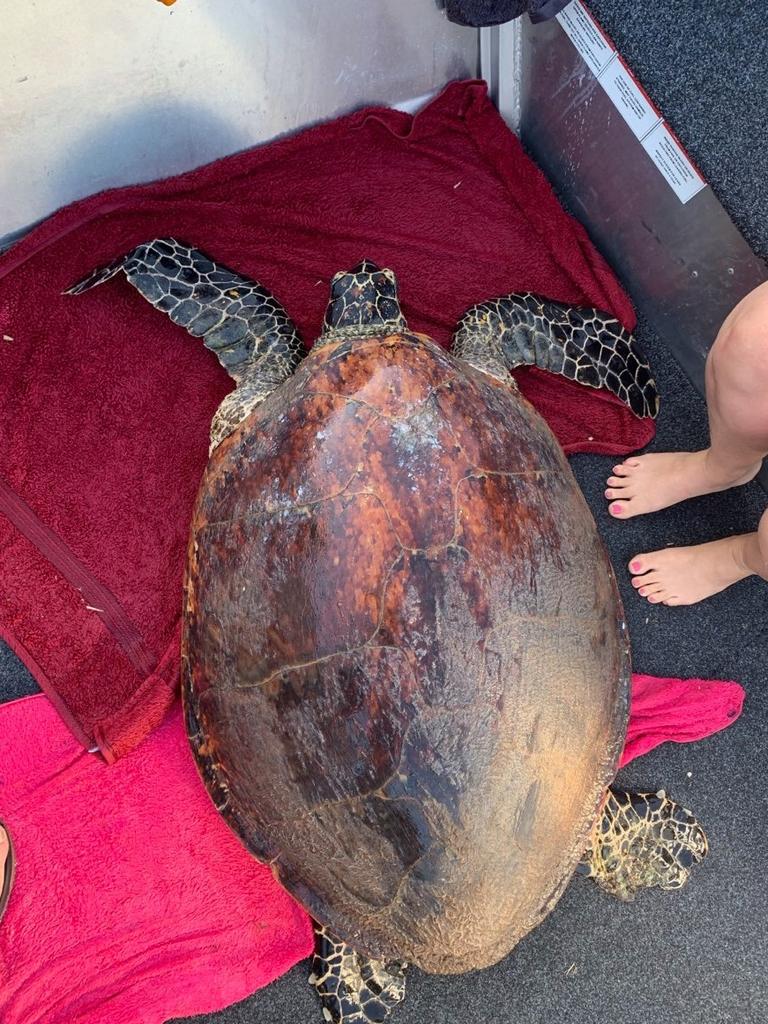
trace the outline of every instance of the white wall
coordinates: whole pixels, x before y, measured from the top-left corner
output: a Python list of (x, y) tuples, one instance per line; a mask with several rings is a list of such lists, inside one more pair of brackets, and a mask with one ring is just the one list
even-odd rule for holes
[(433, 92), (448, 80), (477, 74), (478, 32), (449, 24), (432, 0), (179, 0), (170, 8), (152, 0), (5, 0), (0, 25), (0, 239), (23, 228), (71, 200), (115, 185), (149, 180), (182, 171), (292, 129), (371, 103), (393, 104)]

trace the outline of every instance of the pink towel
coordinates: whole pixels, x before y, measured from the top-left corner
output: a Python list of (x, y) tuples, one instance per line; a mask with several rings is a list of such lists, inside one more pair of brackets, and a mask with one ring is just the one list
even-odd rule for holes
[(0, 817), (11, 831), (17, 855), (16, 883), (0, 931), (0, 1021), (4, 1024), (159, 1024), (173, 1017), (211, 1012), (238, 1001), (285, 972), (313, 949), (312, 927), (305, 913), (274, 880), (270, 870), (250, 857), (216, 812), (199, 779), (186, 741), (178, 702), (159, 728), (131, 754), (111, 767), (82, 749), (46, 697), (39, 695), (0, 706)]
[(744, 699), (744, 690), (738, 683), (695, 679), (666, 679), (635, 673), (632, 678), (632, 694), (630, 718), (623, 755), (620, 761), (621, 767), (666, 741), (682, 743), (699, 740), (726, 727), (740, 715)]
[[(0, 706), (0, 817), (12, 833), (18, 860), (16, 883), (0, 932), (0, 1020), (5, 1024), (160, 1024), (170, 1018), (214, 1011), (241, 999), (280, 975), (312, 951), (312, 928), (304, 912), (273, 879), (270, 872), (247, 854), (214, 810), (198, 778), (185, 739), (179, 705), (139, 748), (110, 768), (84, 751), (42, 694)], [(667, 740), (692, 741), (727, 727), (741, 712), (744, 691), (736, 683), (668, 680), (636, 675), (625, 761)]]

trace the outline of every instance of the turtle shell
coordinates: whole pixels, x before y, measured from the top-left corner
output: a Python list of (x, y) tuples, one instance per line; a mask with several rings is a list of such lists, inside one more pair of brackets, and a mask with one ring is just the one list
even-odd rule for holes
[(314, 348), (293, 376), (263, 402), (213, 454), (197, 500), (189, 551), (183, 647), (183, 686), (190, 739), (207, 787), (229, 824), (312, 916), (363, 953), (414, 962), (428, 972), (455, 973), (496, 963), (553, 908), (584, 850), (622, 746), (627, 717), (629, 669), (627, 634), (610, 565), (562, 450), (544, 422), (515, 389), (455, 359), (424, 336), (405, 333), (383, 338), (348, 339)]

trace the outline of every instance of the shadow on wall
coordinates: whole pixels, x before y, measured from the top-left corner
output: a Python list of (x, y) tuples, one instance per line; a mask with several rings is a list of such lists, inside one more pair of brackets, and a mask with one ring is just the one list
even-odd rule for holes
[[(315, 0), (295, 0), (293, 4), (269, 6), (269, 0), (233, 0), (231, 11), (223, 12), (220, 4), (179, 4), (154, 20), (158, 32), (141, 36), (141, 49), (134, 53), (122, 49), (109, 75), (86, 66), (83, 81), (89, 83), (89, 94), (78, 104), (82, 82), (75, 72), (59, 85), (54, 109), (41, 117), (38, 140), (34, 124), (26, 126), (40, 159), (31, 163), (23, 154), (5, 169), (17, 168), (28, 184), (18, 184), (29, 213), (48, 213), (63, 204), (110, 187), (143, 183), (189, 170), (222, 156), (370, 104), (397, 104), (431, 94), (449, 80), (474, 76), (478, 68), (478, 37), (475, 31), (450, 24), (429, 0), (381, 0), (372, 6), (358, 0), (334, 0), (333, 15)], [(19, 209), (0, 203), (5, 230), (18, 226)], [(115, 45), (115, 28), (94, 20), (94, 28), (105, 32), (105, 47)], [(45, 141), (46, 116), (52, 118), (58, 148)], [(0, 248), (13, 239), (0, 239)]]
[[(307, 83), (308, 97), (306, 107), (284, 112), (281, 118), (266, 125), (255, 110), (252, 122), (233, 124), (197, 105), (174, 101), (144, 101), (118, 114), (106, 113), (98, 127), (74, 141), (48, 175), (50, 193), (76, 200), (108, 188), (145, 183), (188, 171), (211, 161), (342, 114), (371, 105), (394, 103), (413, 97), (414, 81), (407, 74), (399, 84), (382, 78), (366, 67), (341, 59), (335, 85), (338, 89), (337, 102), (322, 112), (317, 109), (317, 94), (308, 84), (327, 76), (329, 64), (322, 47), (309, 45), (303, 51), (302, 80)], [(404, 68), (419, 67), (424, 57), (408, 37), (408, 22), (383, 11), (378, 15), (378, 35), (388, 40), (387, 48), (396, 52)], [(474, 73), (459, 52), (445, 54), (445, 81), (469, 77)], [(248, 33), (232, 33), (234, 42), (247, 51)], [(232, 28), (223, 17), (216, 30), (229, 33)], [(382, 95), (382, 80), (392, 98), (388, 100)], [(321, 29), (319, 25), (306, 25), (304, 30)], [(348, 78), (343, 88), (338, 85), (343, 77)], [(343, 49), (343, 39), (337, 43)]]
[[(229, 153), (244, 149), (253, 143), (246, 132), (220, 119), (203, 108), (190, 104), (164, 101), (156, 103), (145, 102), (117, 115), (106, 114), (99, 126), (75, 139), (46, 174), (48, 193), (52, 199), (66, 197), (67, 204), (107, 189), (157, 180), (195, 168)], [(39, 220), (0, 238), (0, 252), (4, 251), (53, 213), (58, 206), (54, 205)]]
[[(148, 182), (180, 173), (247, 146), (250, 142), (245, 133), (197, 106), (167, 101), (159, 104), (144, 103), (116, 116), (107, 114), (97, 129), (75, 140), (56, 166), (51, 168), (49, 178), (53, 194), (71, 196), (73, 200), (108, 188)], [(97, 173), (84, 174), (84, 168), (93, 168)]]

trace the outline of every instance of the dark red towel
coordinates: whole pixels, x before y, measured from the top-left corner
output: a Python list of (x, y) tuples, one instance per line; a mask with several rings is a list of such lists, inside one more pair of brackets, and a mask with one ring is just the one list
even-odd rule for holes
[[(469, 304), (513, 290), (534, 290), (557, 300), (609, 309), (631, 329), (635, 320), (628, 300), (578, 224), (563, 212), (546, 182), (488, 100), (483, 83), (455, 83), (416, 117), (389, 110), (367, 110), (157, 184), (112, 191), (75, 204), (52, 217), (0, 259), (0, 633), (27, 664), (82, 743), (99, 746), (109, 761), (131, 749), (161, 720), (176, 691), (181, 578), (190, 511), (206, 457), (209, 420), (231, 382), (211, 355), (119, 279), (79, 298), (61, 297), (62, 290), (94, 267), (155, 236), (171, 235), (208, 251), (224, 264), (259, 279), (278, 295), (310, 342), (321, 326), (330, 276), (367, 256), (396, 270), (404, 308), (412, 327), (447, 345), (455, 322)], [(520, 374), (522, 389), (544, 414), (567, 450), (624, 454), (649, 442), (652, 422), (636, 420), (615, 398), (532, 370)]]

